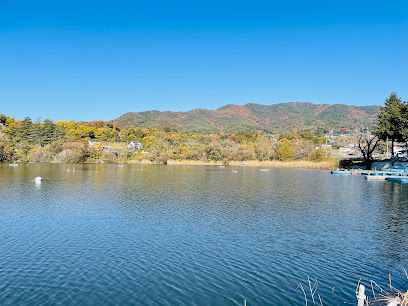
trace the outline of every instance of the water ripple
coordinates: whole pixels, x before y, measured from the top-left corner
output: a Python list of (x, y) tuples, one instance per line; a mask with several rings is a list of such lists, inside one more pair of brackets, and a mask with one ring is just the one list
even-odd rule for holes
[[(287, 169), (272, 169), (268, 172), (261, 172), (256, 168), (241, 169), (235, 174), (227, 168), (210, 167), (156, 166), (128, 165), (122, 168), (112, 165), (72, 165), (32, 164), (28, 167), (10, 167), (0, 164), (0, 305), (41, 304), (196, 305), (243, 305), (244, 300), (253, 305), (304, 305), (303, 296), (297, 286), (299, 282), (306, 282), (308, 276), (319, 280), (319, 288), (324, 304), (337, 305), (355, 301), (354, 290), (359, 277), (366, 282), (373, 278), (386, 284), (389, 271), (393, 273), (393, 282), (396, 287), (406, 284), (402, 269), (408, 267), (408, 205), (408, 185), (389, 182), (372, 184), (359, 176), (332, 176), (328, 172)], [(37, 187), (32, 180), (41, 175), (44, 181)], [(75, 166), (76, 171), (65, 171)]]

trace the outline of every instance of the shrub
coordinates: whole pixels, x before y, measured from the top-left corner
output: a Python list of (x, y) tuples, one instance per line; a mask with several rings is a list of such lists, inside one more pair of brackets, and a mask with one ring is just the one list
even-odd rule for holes
[(27, 160), (30, 161), (43, 162), (47, 162), (51, 160), (53, 158), (52, 157), (48, 149), (44, 148), (40, 146), (36, 146), (31, 150), (30, 151), (27, 156)]
[(62, 148), (63, 150), (57, 154), (54, 158), (55, 163), (56, 162), (69, 162), (73, 163), (84, 162), (89, 155), (86, 149), (87, 149), (86, 145), (82, 143), (72, 142), (70, 142), (68, 143), (63, 144)]
[(313, 161), (320, 161), (324, 159), (325, 155), (323, 150), (320, 149), (314, 150), (308, 154), (308, 160)]

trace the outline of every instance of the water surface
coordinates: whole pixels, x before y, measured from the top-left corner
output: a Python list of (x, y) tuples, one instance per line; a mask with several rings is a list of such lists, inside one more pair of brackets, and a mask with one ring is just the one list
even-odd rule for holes
[[(236, 174), (232, 168), (140, 165), (98, 165), (34, 164), (12, 167), (0, 164), (0, 305), (33, 304), (92, 305), (109, 304), (132, 305), (243, 305), (244, 298), (249, 305), (304, 305), (303, 294), (297, 287), (300, 281), (305, 285), (308, 276), (319, 281), (318, 291), (325, 305), (342, 305), (346, 302), (355, 303), (355, 288), (359, 278), (368, 285), (370, 278), (386, 285), (388, 273), (392, 273), (393, 285), (398, 288), (407, 286), (403, 268), (408, 269), (408, 184), (365, 181), (362, 176), (331, 175), (328, 171), (273, 169), (261, 172), (259, 168), (236, 169)], [(32, 180), (37, 176), (44, 178), (40, 185)]]

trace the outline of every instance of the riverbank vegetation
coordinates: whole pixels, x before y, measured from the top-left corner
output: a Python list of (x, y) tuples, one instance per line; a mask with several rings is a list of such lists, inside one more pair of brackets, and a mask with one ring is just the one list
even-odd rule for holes
[[(289, 165), (294, 161), (303, 161), (303, 165), (312, 162), (315, 168), (316, 163), (327, 160), (322, 145), (325, 141), (325, 137), (317, 137), (308, 132), (300, 133), (289, 133), (279, 136), (246, 133), (229, 135), (221, 134), (204, 134), (182, 133), (169, 129), (139, 128), (122, 129), (112, 122), (97, 121), (86, 123), (70, 121), (60, 121), (55, 123), (50, 120), (38, 120), (34, 122), (29, 118), (20, 120), (0, 115), (0, 161), (15, 162), (35, 161), (40, 162), (71, 162), (75, 163), (88, 162), (96, 163), (100, 162), (117, 163), (150, 161), (154, 163), (183, 162), (219, 163), (224, 164), (236, 163), (247, 161), (247, 165), (274, 161), (271, 166)], [(133, 141), (139, 142), (144, 146), (135, 151), (130, 149), (128, 145)]]
[[(263, 132), (255, 133), (246, 132), (231, 134), (207, 134), (177, 131), (175, 128), (165, 127), (161, 129), (140, 127), (122, 128), (112, 122), (100, 121), (86, 122), (64, 121), (53, 122), (49, 119), (33, 121), (28, 117), (19, 121), (0, 114), (0, 162), (23, 162), (30, 161), (43, 162), (106, 163), (145, 162), (168, 164), (169, 163), (198, 163), (233, 164), (245, 162), (249, 165), (321, 169), (334, 169), (338, 164), (338, 160), (330, 159), (330, 150), (327, 145), (327, 138), (307, 132), (292, 131), (274, 135)], [(382, 108), (378, 118), (379, 122), (373, 134), (362, 132), (358, 143), (364, 160), (369, 167), (372, 163), (374, 153), (380, 140), (401, 141), (408, 141), (408, 105), (393, 93)]]

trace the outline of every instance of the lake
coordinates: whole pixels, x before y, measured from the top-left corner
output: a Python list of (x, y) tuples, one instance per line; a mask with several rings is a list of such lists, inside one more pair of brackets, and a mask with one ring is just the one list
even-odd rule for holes
[[(385, 287), (391, 272), (394, 287), (408, 289), (404, 269), (408, 269), (408, 184), (368, 181), (359, 175), (332, 175), (327, 171), (284, 169), (239, 168), (208, 166), (113, 165), (87, 164), (20, 164), (17, 168), (0, 163), (0, 304), (123, 305), (243, 305), (246, 299), (248, 305), (304, 305), (303, 292), (297, 287), (300, 281), (307, 287), (307, 276), (318, 281), (317, 293), (321, 296), (324, 305), (342, 305), (346, 302), (356, 303), (355, 291), (359, 278), (368, 286), (371, 278)], [(43, 178), (41, 185), (34, 182), (36, 175)]]

